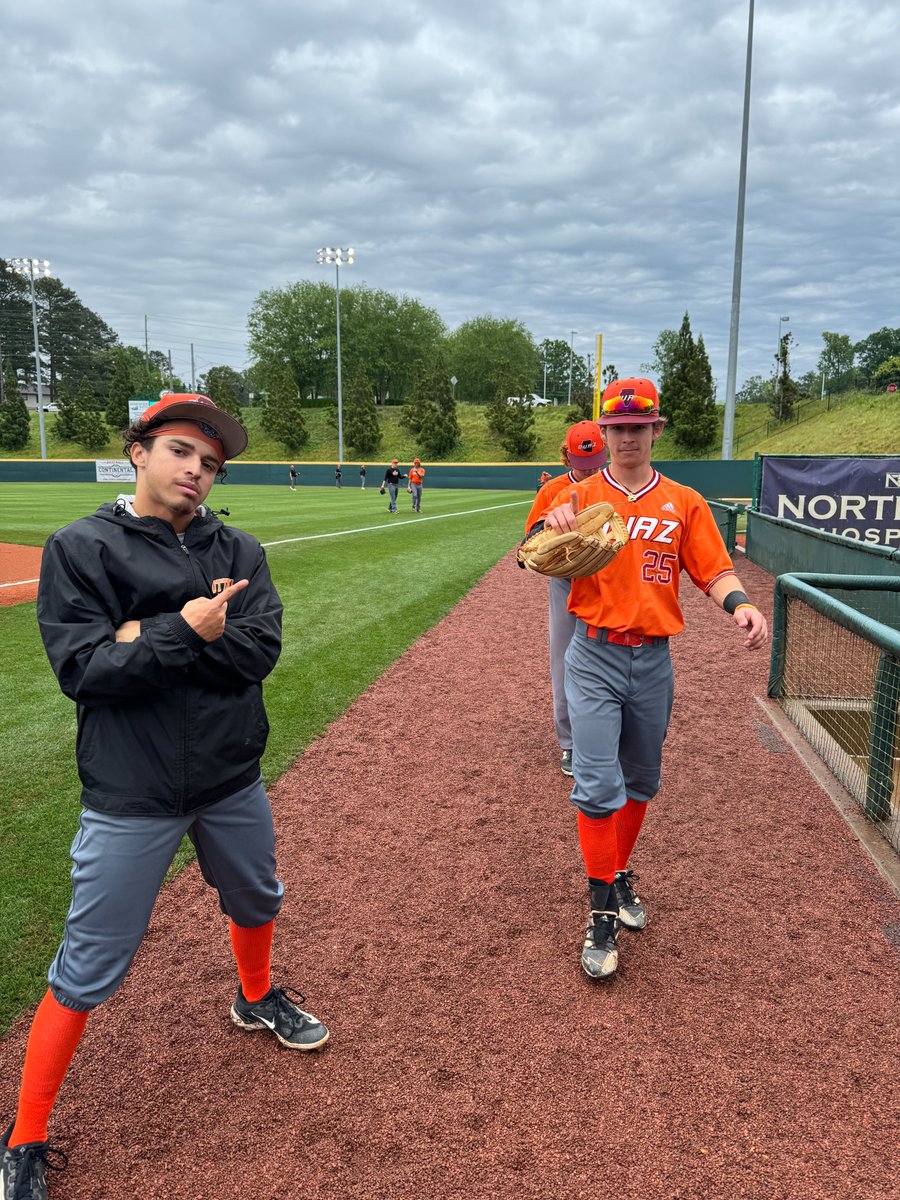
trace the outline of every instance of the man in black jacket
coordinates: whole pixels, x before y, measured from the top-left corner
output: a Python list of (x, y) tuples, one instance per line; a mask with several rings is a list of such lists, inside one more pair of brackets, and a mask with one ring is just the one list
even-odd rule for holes
[(136, 469), (136, 492), (52, 534), (44, 550), (37, 608), (41, 635), (63, 692), (78, 705), (77, 763), (83, 787), (80, 827), (72, 847), (72, 901), (61, 946), (49, 972), (49, 987), (32, 1023), (15, 1121), (0, 1140), (0, 1196), (46, 1197), (47, 1127), (52, 1106), (91, 1010), (117, 990), (142, 940), (159, 887), (184, 834), (192, 838), (205, 881), (218, 890), (221, 909), (227, 915), (239, 982), (230, 1017), (241, 1030), (268, 1030), (291, 1049), (314, 1050), (325, 1044), (329, 1031), (270, 979), (271, 945), (284, 889), (275, 874), (274, 830), (259, 765), (269, 731), (260, 687), (280, 655), (282, 605), (270, 577), (263, 549), (254, 537), (223, 525), (203, 504), (224, 463), (247, 448), (243, 427), (202, 395), (165, 394), (126, 433), (126, 450)]

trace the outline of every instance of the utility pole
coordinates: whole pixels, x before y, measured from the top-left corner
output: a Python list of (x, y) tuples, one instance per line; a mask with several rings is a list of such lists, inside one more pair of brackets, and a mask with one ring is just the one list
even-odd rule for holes
[(148, 330), (148, 318), (145, 313), (144, 318), (145, 348), (145, 366), (146, 376), (149, 384), (150, 378), (149, 353)]
[(191, 361), (191, 388), (192, 392), (196, 392), (195, 367), (194, 344), (190, 343)]

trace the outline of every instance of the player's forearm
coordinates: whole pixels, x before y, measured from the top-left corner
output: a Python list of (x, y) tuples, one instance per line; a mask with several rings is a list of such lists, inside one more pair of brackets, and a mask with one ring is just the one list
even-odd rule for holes
[(734, 574), (729, 574), (718, 579), (709, 590), (708, 594), (718, 606), (724, 608), (726, 599), (734, 593), (738, 593), (741, 598), (734, 605), (729, 607), (732, 613), (738, 602), (753, 605), (752, 598), (748, 597), (740, 579)]

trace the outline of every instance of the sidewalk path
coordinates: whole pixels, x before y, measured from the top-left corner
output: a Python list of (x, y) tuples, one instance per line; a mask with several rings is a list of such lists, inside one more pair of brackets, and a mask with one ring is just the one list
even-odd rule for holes
[[(226, 926), (193, 866), (164, 891), (140, 957), (121, 992), (93, 1015), (56, 1109), (53, 1135), (70, 1150), (70, 1169), (51, 1179), (51, 1199), (290, 1200), (458, 1200), (540, 1198), (639, 1200), (883, 1200), (897, 1196), (899, 907), (817, 784), (771, 726), (754, 698), (766, 694), (767, 656), (745, 652), (731, 622), (688, 584), (683, 591), (689, 629), (674, 642), (678, 688), (661, 793), (648, 817), (635, 862), (651, 918), (644, 934), (622, 934), (621, 972), (610, 984), (591, 983), (578, 967), (586, 898), (572, 810), (553, 738), (545, 643), (546, 586), (506, 558), (315, 743), (273, 790), (287, 900), (275, 942), (279, 980), (297, 985), (334, 1031), (322, 1055), (292, 1054), (267, 1037), (240, 1032), (227, 1019), (234, 986)], [(0, 1048), (0, 1113), (11, 1114), (24, 1045), (24, 1022)], [(750, 564), (739, 564), (747, 589), (770, 608), (771, 580)]]

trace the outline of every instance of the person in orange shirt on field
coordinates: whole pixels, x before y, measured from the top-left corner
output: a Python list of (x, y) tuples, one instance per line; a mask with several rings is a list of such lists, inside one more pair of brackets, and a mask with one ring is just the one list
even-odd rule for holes
[(536, 491), (537, 489), (538, 493), (544, 485), (553, 478), (549, 472), (545, 470), (540, 475)]
[[(561, 771), (568, 776), (572, 776), (572, 733), (565, 693), (565, 654), (574, 631), (576, 618), (568, 609), (570, 580), (550, 577), (548, 627), (549, 649), (555, 729), (561, 753)], [(605, 463), (606, 455), (599, 426), (595, 422), (583, 420), (570, 427), (560, 448), (561, 462), (569, 468), (566, 472), (545, 481), (537, 494), (527, 518), (525, 528), (526, 537), (538, 526), (556, 499), (574, 484), (590, 477)]]
[(419, 458), (415, 458), (408, 477), (409, 481), (408, 488), (412, 498), (412, 510), (417, 513), (421, 513), (421, 502), (423, 485), (425, 472), (422, 466)]
[(613, 381), (603, 393), (599, 422), (610, 463), (593, 477), (560, 494), (544, 525), (560, 533), (575, 530), (577, 511), (599, 501), (610, 501), (626, 522), (630, 541), (608, 567), (592, 576), (572, 581), (568, 608), (577, 622), (566, 656), (566, 693), (572, 728), (574, 784), (571, 799), (578, 811), (578, 833), (588, 878), (591, 910), (581, 957), (582, 969), (594, 979), (611, 976), (618, 966), (618, 928), (641, 929), (648, 923), (645, 907), (633, 888), (634, 876), (628, 865), (648, 804), (660, 787), (661, 754), (672, 707), (674, 684), (668, 640), (685, 626), (677, 594), (681, 571), (731, 617), (750, 651), (764, 647), (768, 636), (766, 619), (745, 595), (707, 503), (697, 492), (660, 475), (651, 464), (651, 451), (664, 426), (655, 385), (645, 378)]

